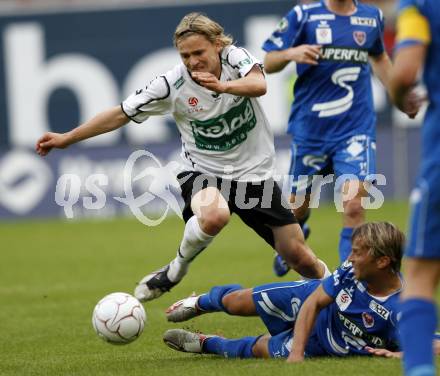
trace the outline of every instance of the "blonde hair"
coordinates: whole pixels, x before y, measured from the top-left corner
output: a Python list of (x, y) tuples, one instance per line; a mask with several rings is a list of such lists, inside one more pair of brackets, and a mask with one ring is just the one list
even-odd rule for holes
[(176, 28), (174, 35), (174, 44), (176, 47), (180, 40), (188, 36), (196, 34), (203, 35), (212, 43), (219, 41), (221, 46), (224, 47), (231, 45), (233, 43), (233, 39), (230, 35), (226, 35), (222, 26), (205, 15), (201, 13), (193, 12), (185, 15)]
[(356, 239), (360, 239), (369, 250), (371, 255), (376, 258), (383, 256), (389, 257), (391, 261), (390, 265), (394, 272), (400, 272), (401, 263), (405, 241), (405, 236), (396, 226), (389, 222), (368, 222), (370, 223), (365, 223), (355, 228), (352, 235), (352, 242)]

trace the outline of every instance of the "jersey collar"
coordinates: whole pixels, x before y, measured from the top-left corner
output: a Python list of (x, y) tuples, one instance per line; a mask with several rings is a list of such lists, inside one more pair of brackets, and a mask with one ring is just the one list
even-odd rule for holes
[[(321, 4), (328, 12), (333, 13), (328, 7), (325, 1), (326, 0), (320, 0)], [(358, 0), (352, 0), (357, 9), (360, 2)], [(356, 13), (357, 11), (358, 10), (356, 9), (356, 10), (352, 15)]]

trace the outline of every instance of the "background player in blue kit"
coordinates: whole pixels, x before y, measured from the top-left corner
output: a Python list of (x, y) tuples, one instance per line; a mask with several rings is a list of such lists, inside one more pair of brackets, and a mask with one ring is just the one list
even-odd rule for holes
[(406, 252), (406, 286), (402, 295), (402, 316), (400, 327), (404, 352), (405, 375), (427, 376), (436, 374), (431, 343), (432, 334), (437, 328), (437, 312), (434, 296), (440, 277), (440, 194), (438, 190), (440, 185), (440, 34), (440, 10), (438, 1), (430, 0), (421, 1), (413, 0), (401, 0), (397, 28), (397, 48), (393, 72), (390, 83), (392, 96), (397, 106), (402, 107), (412, 87), (417, 83), (419, 71), (424, 67), (424, 77), (430, 102), (424, 122), (422, 133), (422, 162), (417, 185), (412, 194), (411, 199), (413, 205), (408, 246)]
[(336, 356), (357, 355), (368, 355), (370, 347), (387, 349), (393, 351), (398, 350), (397, 320), (399, 295), (402, 285), (401, 277), (399, 272), (404, 244), (404, 234), (391, 224), (386, 222), (365, 223), (355, 229), (352, 236), (352, 251), (348, 260), (329, 277), (321, 282), (317, 280), (269, 284), (250, 289), (243, 289), (238, 285), (226, 285), (212, 288), (209, 293), (184, 299), (171, 306), (167, 311), (167, 320), (176, 322), (184, 321), (204, 313), (221, 311), (234, 315), (248, 316), (259, 315), (269, 331), (270, 335), (243, 338), (235, 340), (189, 332), (181, 329), (170, 330), (165, 333), (164, 340), (169, 346), (180, 351), (215, 354), (231, 357), (249, 358), (254, 357), (286, 357), (293, 362), (302, 361), (304, 357), (330, 355)]
[[(364, 211), (361, 205), (361, 198), (368, 195), (364, 185), (359, 183), (371, 184), (375, 170), (375, 124), (376, 118), (373, 104), (370, 62), (376, 75), (387, 88), (391, 63), (383, 44), (384, 19), (381, 11), (375, 7), (350, 0), (323, 0), (312, 4), (295, 6), (280, 22), (277, 29), (262, 46), (267, 53), (264, 61), (266, 73), (279, 72), (292, 61), (297, 63), (297, 78), (294, 89), (294, 99), (288, 124), (288, 131), (293, 137), (291, 148), (292, 154), (290, 173), (293, 177), (291, 201), (294, 205), (294, 211), (307, 237), (308, 229), (304, 226), (310, 212), (309, 205), (313, 175), (325, 175), (333, 171), (336, 178), (347, 175), (340, 187), (342, 189), (344, 210), (339, 252), (341, 262), (345, 260), (350, 252), (350, 243), (352, 228), (364, 222)], [(417, 113), (418, 107), (413, 103), (407, 103), (402, 109), (412, 117)], [(289, 270), (281, 264), (279, 256), (275, 261), (274, 268), (278, 275), (285, 274)], [(305, 196), (303, 203), (299, 198)]]

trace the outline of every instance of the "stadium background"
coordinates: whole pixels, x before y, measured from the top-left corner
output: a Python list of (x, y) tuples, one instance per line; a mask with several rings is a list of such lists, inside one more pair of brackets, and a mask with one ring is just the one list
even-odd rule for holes
[[(295, 3), (289, 0), (261, 1), (139, 1), (24, 0), (0, 2), (0, 165), (0, 220), (36, 217), (53, 217), (65, 215), (54, 199), (56, 184), (59, 176), (68, 173), (79, 174), (82, 186), (78, 204), (74, 206), (74, 217), (109, 217), (126, 212), (127, 208), (111, 197), (123, 197), (122, 174), (126, 159), (133, 150), (146, 149), (161, 159), (163, 164), (179, 158), (179, 137), (171, 118), (152, 118), (142, 125), (131, 124), (118, 131), (82, 143), (63, 152), (55, 151), (45, 158), (38, 157), (33, 150), (35, 142), (45, 131), (65, 132), (104, 109), (118, 103), (134, 90), (144, 86), (153, 78), (174, 65), (179, 59), (172, 45), (172, 34), (180, 18), (190, 11), (201, 10), (218, 20), (237, 41), (259, 57), (263, 57), (261, 46), (280, 18)], [(386, 175), (387, 184), (379, 188), (389, 200), (406, 198), (414, 180), (418, 164), (420, 115), (416, 121), (407, 120), (403, 115), (392, 108), (382, 86), (373, 78), (375, 105), (378, 113), (377, 152), (378, 173)], [(282, 73), (268, 76), (269, 89), (263, 103), (275, 132), (278, 151), (278, 171), (282, 174), (286, 173), (289, 159), (289, 139), (285, 132), (291, 97), (291, 86), (294, 79), (294, 67)], [(105, 207), (98, 210), (82, 208), (81, 199), (91, 194), (84, 189), (86, 177), (94, 173), (102, 173), (109, 176), (109, 184), (102, 188), (107, 198)], [(393, 49), (394, 1), (377, 1), (387, 16), (386, 42), (389, 52)], [(152, 202), (150, 206), (152, 210), (161, 204)]]

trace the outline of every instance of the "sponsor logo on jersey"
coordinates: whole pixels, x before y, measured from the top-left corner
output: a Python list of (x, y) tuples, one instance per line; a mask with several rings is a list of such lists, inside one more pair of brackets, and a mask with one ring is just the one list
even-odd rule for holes
[(199, 99), (195, 97), (191, 97), (189, 98), (188, 99), (188, 104), (190, 107), (187, 111), (189, 114), (196, 113), (200, 112), (204, 110), (203, 106), (199, 106)]
[(363, 151), (364, 153), (365, 148), (363, 144), (359, 142), (355, 141), (351, 143), (350, 144), (346, 149), (347, 153), (352, 157), (358, 157)]
[(242, 60), (238, 63), (238, 65), (241, 69), (242, 68), (248, 65), (252, 64), (252, 60), (249, 58), (247, 58)]
[(363, 31), (354, 31), (353, 33), (353, 37), (355, 41), (359, 46), (363, 46), (365, 44), (367, 37), (366, 33)]
[(335, 15), (333, 14), (312, 14), (314, 15), (310, 15), (308, 19), (308, 22), (311, 22), (319, 20), (335, 20)]
[(352, 299), (349, 293), (343, 289), (338, 294), (335, 300), (340, 310), (340, 311), (344, 311), (348, 308), (352, 301)]
[(352, 62), (361, 63), (368, 63), (368, 51), (363, 49), (353, 48), (347, 48), (327, 47), (323, 47), (321, 50), (323, 60), (338, 61)]
[(184, 84), (185, 80), (183, 76), (182, 76), (176, 80), (173, 85), (177, 91), (177, 89), (178, 89)]
[(192, 107), (196, 107), (199, 101), (198, 102), (198, 98), (194, 97), (190, 97), (188, 100), (188, 104)]
[(221, 97), (219, 93), (214, 93), (216, 92), (212, 93), (211, 92), (211, 97), (213, 98), (215, 102), (217, 102), (221, 100)]
[(281, 33), (285, 32), (288, 28), (289, 27), (289, 23), (288, 19), (284, 17), (285, 18), (282, 18), (277, 27), (276, 32), (280, 32)]
[(364, 325), (366, 328), (370, 328), (374, 326), (374, 320), (373, 316), (366, 312), (363, 312), (362, 314), (362, 318)]
[(376, 27), (377, 25), (376, 19), (375, 18), (365, 17), (361, 17), (351, 16), (350, 19), (350, 23), (353, 25), (359, 26)]
[(353, 88), (347, 83), (356, 81), (358, 79), (361, 69), (360, 67), (351, 67), (347, 68), (342, 68), (337, 70), (332, 74), (331, 79), (334, 84), (339, 86), (346, 91), (346, 96), (331, 101), (313, 104), (312, 111), (317, 111), (320, 118), (333, 116), (341, 114), (349, 110), (353, 104), (354, 92)]
[(319, 3), (315, 3), (307, 4), (302, 5), (302, 7), (305, 11), (306, 10), (314, 8), (323, 6), (322, 5), (320, 2)]
[(371, 300), (369, 306), (370, 309), (376, 313), (385, 320), (388, 320), (390, 313), (387, 309), (380, 304), (373, 300)]
[(331, 44), (332, 42), (332, 30), (329, 26), (326, 21), (321, 21), (321, 22), (316, 29), (316, 40), (317, 44)]
[[(368, 333), (361, 329), (356, 323), (352, 321), (344, 315), (338, 312), (339, 319), (342, 324), (349, 332), (354, 338), (352, 339), (357, 339), (366, 341), (370, 345), (372, 344), (376, 347), (384, 347), (385, 341), (381, 338), (377, 336)], [(354, 345), (351, 342), (349, 343)]]
[(328, 156), (326, 155), (319, 155), (321, 156), (313, 155), (308, 155), (304, 156), (302, 161), (305, 166), (308, 166), (313, 168), (318, 171), (322, 169), (323, 168), (323, 164), (327, 161)]
[(292, 298), (291, 302), (292, 312), (291, 316), (280, 308), (275, 305), (270, 299), (269, 295), (265, 292), (262, 292), (261, 295), (262, 300), (258, 300), (258, 304), (263, 311), (268, 315), (276, 317), (284, 321), (289, 322), (294, 322), (296, 319), (300, 309), (301, 305), (301, 300), (297, 298)]
[(215, 151), (225, 151), (229, 150), (245, 141), (249, 132), (255, 127), (257, 120), (250, 98), (244, 98), (241, 102), (224, 114), (213, 119), (205, 120), (193, 120), (191, 124), (196, 146), (200, 149)]

